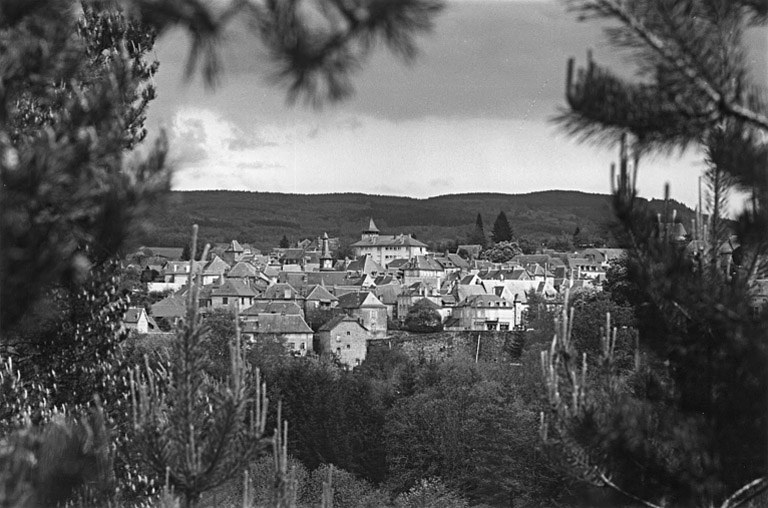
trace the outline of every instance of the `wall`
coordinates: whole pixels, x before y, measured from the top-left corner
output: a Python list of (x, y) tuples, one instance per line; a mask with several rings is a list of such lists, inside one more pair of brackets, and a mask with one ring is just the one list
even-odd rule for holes
[(462, 357), (474, 359), (477, 352), (478, 336), (480, 341), (479, 361), (510, 362), (517, 361), (522, 351), (524, 332), (520, 331), (501, 332), (497, 331), (487, 331), (479, 332), (461, 331), (459, 332), (443, 332), (424, 334), (413, 334), (405, 332), (392, 332), (391, 338), (370, 340), (368, 344), (369, 355), (372, 350), (379, 348), (390, 349), (399, 349), (413, 360), (423, 359), (428, 360), (434, 359), (441, 360), (454, 357)]

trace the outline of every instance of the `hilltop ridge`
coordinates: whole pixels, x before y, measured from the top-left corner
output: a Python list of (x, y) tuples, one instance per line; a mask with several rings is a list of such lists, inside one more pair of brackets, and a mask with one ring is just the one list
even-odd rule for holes
[[(210, 242), (222, 242), (237, 239), (262, 249), (276, 246), (284, 235), (293, 241), (326, 233), (351, 241), (358, 238), (365, 221), (370, 217), (375, 218), (377, 226), (386, 234), (411, 233), (426, 243), (438, 244), (466, 237), (473, 228), (477, 214), (482, 214), (486, 232), (490, 232), (495, 217), (503, 210), (507, 216), (515, 234), (537, 240), (572, 234), (578, 226), (582, 234), (610, 240), (611, 196), (577, 191), (549, 190), (523, 194), (481, 193), (448, 194), (425, 198), (418, 198), (357, 193), (307, 194), (212, 190), (208, 191), (172, 191), (164, 203), (150, 209), (146, 231), (135, 238), (135, 242), (147, 245), (183, 246), (187, 241), (191, 225), (197, 223), (200, 227), (201, 237)], [(689, 224), (694, 211), (674, 200), (671, 204), (684, 224)], [(661, 201), (652, 201), (650, 206), (661, 209)]]

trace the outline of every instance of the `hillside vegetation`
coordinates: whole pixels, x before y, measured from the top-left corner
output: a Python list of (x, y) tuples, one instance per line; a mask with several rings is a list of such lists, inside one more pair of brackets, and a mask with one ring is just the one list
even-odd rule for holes
[[(578, 226), (583, 235), (604, 238), (610, 245), (611, 197), (607, 195), (555, 190), (518, 195), (483, 193), (443, 195), (426, 199), (359, 194), (327, 194), (311, 195), (226, 191), (172, 192), (166, 202), (153, 208), (145, 231), (135, 239), (137, 244), (181, 246), (187, 241), (189, 229), (193, 223), (199, 224), (202, 238), (210, 242), (222, 242), (237, 239), (261, 249), (277, 246), (284, 234), (292, 241), (326, 233), (351, 241), (358, 238), (362, 228), (372, 216), (383, 234), (411, 233), (429, 245), (455, 240), (463, 241), (473, 229), (477, 213), (482, 213), (487, 234), (495, 218), (501, 210), (505, 212), (516, 235), (538, 240), (564, 235), (572, 235)], [(689, 225), (694, 212), (678, 202), (672, 203), (683, 223)], [(661, 202), (652, 202), (651, 207), (661, 209)]]

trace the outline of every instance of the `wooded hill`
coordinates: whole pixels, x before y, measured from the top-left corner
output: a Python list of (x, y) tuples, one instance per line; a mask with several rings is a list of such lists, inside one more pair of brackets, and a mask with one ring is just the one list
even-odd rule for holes
[[(412, 233), (419, 239), (433, 246), (457, 240), (462, 243), (473, 230), (477, 214), (482, 214), (486, 233), (490, 234), (494, 219), (503, 210), (509, 219), (514, 235), (538, 241), (556, 237), (571, 236), (578, 226), (582, 236), (601, 238), (612, 244), (610, 225), (612, 220), (611, 197), (606, 195), (554, 190), (524, 194), (477, 193), (445, 195), (424, 199), (351, 193), (310, 195), (229, 191), (211, 191), (171, 192), (166, 202), (151, 209), (145, 231), (137, 235), (134, 243), (148, 245), (182, 246), (188, 241), (191, 224), (199, 223), (201, 236), (208, 242), (224, 242), (235, 239), (261, 249), (276, 247), (284, 235), (293, 242), (305, 237), (316, 237), (324, 232), (350, 242), (356, 240), (369, 218), (373, 217), (382, 234)], [(694, 212), (682, 204), (672, 201), (669, 208), (677, 210), (679, 220), (689, 229)], [(662, 201), (654, 200), (650, 206), (662, 211)]]

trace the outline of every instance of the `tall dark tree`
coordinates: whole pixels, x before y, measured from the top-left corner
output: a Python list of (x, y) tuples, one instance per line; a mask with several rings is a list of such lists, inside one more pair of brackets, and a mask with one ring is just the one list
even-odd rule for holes
[(487, 243), (487, 238), (485, 233), (484, 228), (482, 217), (480, 213), (478, 213), (473, 231), (468, 238), (468, 243), (475, 245), (481, 245), (484, 249)]
[(505, 213), (501, 211), (494, 222), (491, 236), (494, 243), (513, 241), (513, 232)]
[[(616, 46), (632, 51), (638, 63), (638, 80), (628, 81), (589, 60), (586, 68), (575, 74), (570, 61), (567, 85), (568, 108), (559, 119), (568, 131), (581, 139), (611, 144), (621, 140), (619, 168), (613, 168), (614, 208), (620, 226), (616, 233), (630, 249), (625, 271), (631, 282), (628, 299), (635, 301), (640, 338), (634, 369), (625, 372), (615, 363), (615, 335), (604, 329), (602, 369), (590, 376), (572, 341), (567, 315), (562, 316), (555, 343), (543, 362), (553, 409), (544, 430), (587, 481), (609, 486), (649, 506), (668, 504), (695, 506), (739, 506), (767, 488), (768, 453), (766, 391), (768, 387), (768, 352), (765, 340), (766, 317), (752, 315), (752, 292), (768, 247), (768, 186), (765, 175), (768, 164), (768, 109), (759, 89), (752, 85), (742, 37), (748, 28), (767, 24), (768, 4), (754, 1), (656, 0), (574, 0), (569, 2), (581, 15), (610, 19), (609, 37)], [(751, 197), (734, 228), (744, 255), (738, 270), (726, 272), (718, 261), (716, 240), (704, 245), (701, 257), (670, 239), (653, 214), (639, 203), (635, 186), (640, 160), (645, 153), (683, 148), (694, 145), (705, 148), (710, 174), (715, 166), (721, 177)]]
[(282, 239), (280, 240), (279, 247), (282, 248), (289, 248), (290, 246), (290, 242), (286, 235), (283, 235)]

